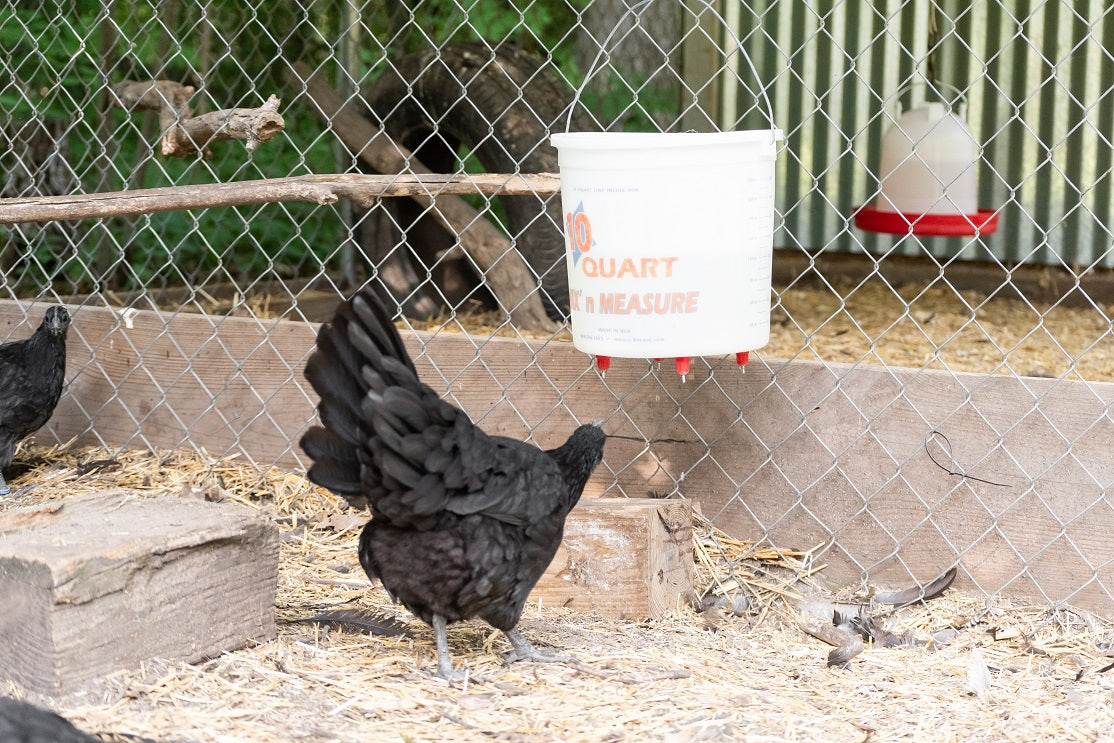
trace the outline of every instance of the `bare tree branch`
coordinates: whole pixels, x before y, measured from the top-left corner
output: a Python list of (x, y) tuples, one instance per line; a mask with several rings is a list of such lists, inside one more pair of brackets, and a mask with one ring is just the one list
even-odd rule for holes
[[(504, 194), (511, 195), (555, 193), (559, 188), (559, 177), (553, 174), (372, 175), (339, 174), (335, 175), (312, 175), (274, 179), (157, 188), (90, 194), (0, 199), (0, 224), (61, 221), (138, 215), (160, 212), (290, 201), (303, 201), (320, 204), (334, 203), (341, 198), (351, 199), (362, 206), (370, 207), (381, 197), (408, 196), (430, 201), (453, 194)], [(496, 263), (504, 257), (496, 256)]]
[(183, 123), (182, 127), (189, 138), (191, 145), (234, 139), (245, 141), (245, 148), (251, 153), (263, 142), (284, 131), (284, 119), (277, 111), (281, 101), (272, 94), (261, 107), (250, 109), (238, 108), (212, 112), (197, 116)]
[(152, 110), (158, 112), (162, 132), (161, 149), (163, 156), (186, 157), (199, 152), (206, 157), (210, 154), (202, 148), (213, 142), (234, 139), (244, 141), (247, 150), (252, 153), (260, 143), (273, 137), (284, 129), (284, 118), (278, 113), (279, 99), (273, 95), (260, 107), (251, 109), (239, 108), (216, 111), (193, 117), (188, 102), (195, 91), (194, 87), (167, 80), (152, 81), (125, 81), (112, 87), (119, 105), (128, 110)]

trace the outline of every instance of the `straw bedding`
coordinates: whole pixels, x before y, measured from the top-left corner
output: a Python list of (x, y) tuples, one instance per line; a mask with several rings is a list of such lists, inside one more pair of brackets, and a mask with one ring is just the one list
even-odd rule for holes
[(759, 353), (769, 357), (855, 363), (859, 362), (966, 372), (1055, 377), (1093, 381), (1114, 381), (1114, 351), (1111, 341), (1111, 320), (1114, 316), (1114, 306), (1097, 303), (1086, 306), (1025, 302), (1017, 299), (989, 298), (977, 291), (956, 291), (947, 286), (906, 285), (894, 288), (877, 280), (859, 285), (839, 284), (832, 288), (795, 287), (781, 291), (772, 316), (771, 343)]
[[(890, 628), (926, 641), (937, 632), (935, 645), (866, 650), (843, 669), (825, 666), (829, 647), (801, 632), (801, 607), (822, 608), (823, 595), (810, 578), (822, 569), (807, 552), (758, 547), (734, 540), (698, 520), (694, 541), (699, 592), (745, 597), (742, 616), (714, 607), (700, 614), (688, 608), (654, 622), (613, 622), (552, 607), (528, 607), (520, 628), (539, 645), (557, 648), (581, 659), (573, 665), (501, 664), (506, 640), (479, 621), (452, 626), (449, 633), (456, 664), (478, 678), (453, 686), (432, 676), (435, 660), (431, 631), (390, 603), (380, 588), (370, 588), (357, 563), (355, 544), (363, 519), (295, 473), (242, 466), (233, 458), (213, 458), (200, 453), (31, 448), (16, 457), (33, 467), (11, 482), (16, 498), (0, 501), (2, 510), (110, 487), (128, 487), (143, 496), (200, 497), (233, 501), (261, 511), (278, 523), (282, 533), (277, 639), (193, 665), (152, 661), (139, 670), (118, 673), (80, 694), (46, 701), (86, 730), (137, 734), (161, 741), (260, 741), (483, 740), (540, 741), (665, 740), (1098, 740), (1114, 729), (1114, 671), (1104, 672), (1114, 634), (1112, 623), (1094, 616), (960, 595), (954, 592), (882, 618)], [(385, 637), (294, 621), (330, 608), (365, 608), (404, 621), (408, 635)]]
[[(1099, 302), (1084, 306), (991, 297), (974, 290), (957, 291), (945, 284), (891, 286), (878, 279), (857, 284), (838, 279), (826, 286), (798, 285), (775, 288), (770, 342), (757, 353), (764, 358), (893, 365), (964, 372), (1056, 377), (1114, 382), (1114, 346), (1111, 342), (1112, 305)], [(528, 337), (571, 341), (568, 329), (541, 335), (510, 327), (499, 312), (465, 311), (427, 321), (406, 321), (413, 329), (467, 332), (480, 336)], [(260, 295), (230, 299), (202, 298), (180, 309), (217, 314), (233, 314), (272, 319), (289, 310), (289, 296)], [(328, 320), (336, 300), (335, 292), (306, 291), (299, 295), (299, 307), (312, 308), (309, 319)]]
[[(1114, 345), (1110, 334), (1114, 307), (1099, 303), (1084, 307), (987, 297), (977, 291), (956, 291), (946, 286), (891, 286), (877, 281), (856, 285), (839, 282), (831, 288), (800, 286), (775, 290), (769, 343), (756, 353), (763, 358), (889, 365), (959, 372), (1066, 378), (1093, 381), (1114, 381)], [(505, 326), (499, 313), (465, 314), (410, 324), (417, 329), (506, 336), (531, 335)], [(567, 328), (554, 336), (559, 340), (572, 340)]]

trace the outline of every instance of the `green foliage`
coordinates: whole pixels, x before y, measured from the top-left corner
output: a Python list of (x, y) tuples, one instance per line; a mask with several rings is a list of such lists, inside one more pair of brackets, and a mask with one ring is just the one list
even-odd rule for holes
[[(313, 216), (323, 208), (307, 203), (291, 202), (230, 209), (209, 209), (198, 213), (171, 212), (149, 215), (150, 234), (157, 237), (154, 256), (135, 261), (137, 284), (159, 283), (164, 275), (177, 272), (192, 280), (212, 275), (244, 285), (264, 273), (291, 278), (304, 272), (309, 262), (315, 270), (317, 261), (307, 261), (314, 245), (338, 245), (344, 228), (334, 213), (322, 220)], [(215, 163), (176, 159), (167, 161), (162, 172), (148, 171), (146, 186), (155, 187), (170, 182), (180, 185), (211, 182), (227, 182), (263, 177), (281, 177), (333, 170), (333, 150), (326, 139), (300, 138), (299, 134), (317, 131), (320, 124), (304, 109), (290, 108), (284, 115), (289, 136), (280, 136), (265, 143), (251, 160), (238, 142), (214, 144), (225, 152)], [(248, 163), (255, 172), (244, 172)]]
[[(208, 21), (231, 33), (214, 35), (226, 41), (242, 41), (242, 52), (234, 57), (229, 43), (201, 49), (202, 36), (195, 31), (200, 6), (141, 0), (120, 0), (113, 5), (113, 23), (120, 29), (102, 49), (100, 2), (53, 3), (33, 11), (0, 7), (0, 53), (12, 61), (13, 78), (0, 84), (0, 126), (17, 131), (27, 120), (58, 120), (65, 123), (63, 156), (86, 191), (196, 184), (334, 171), (335, 153), (328, 139), (320, 137), (320, 123), (303, 108), (285, 109), (286, 133), (264, 144), (252, 158), (238, 142), (214, 143), (212, 160), (164, 158), (151, 150), (159, 136), (154, 113), (128, 114), (119, 108), (105, 108), (104, 87), (126, 79), (168, 78), (197, 84), (203, 55), (212, 60), (204, 80), (209, 96), (224, 106), (257, 105), (263, 101), (253, 90), (282, 92), (268, 68), (277, 57), (277, 43), (237, 36), (235, 30), (246, 28), (253, 10), (244, 4), (214, 3), (208, 8)], [(243, 284), (268, 273), (271, 277), (290, 276), (318, 269), (319, 261), (309, 260), (313, 245), (338, 245), (345, 229), (334, 213), (325, 219), (314, 219), (315, 205), (295, 203), (248, 208), (162, 213), (131, 219), (111, 219), (74, 228), (32, 225), (2, 232), (9, 288), (22, 293), (39, 293), (52, 286), (60, 292), (87, 292), (99, 287), (115, 290), (232, 280)], [(171, 7), (182, 8), (172, 39), (162, 26)], [(0, 147), (0, 154), (23, 159), (24, 153)], [(107, 80), (100, 65), (107, 62), (112, 72)]]
[(620, 130), (633, 132), (644, 131), (657, 131), (659, 127), (655, 121), (655, 115), (663, 115), (667, 122), (676, 119), (679, 109), (676, 91), (671, 87), (637, 83), (632, 75), (607, 77), (604, 92), (598, 92), (589, 88), (582, 96), (581, 103), (602, 122), (621, 122)]
[[(64, 116), (68, 114), (61, 91), (80, 96), (83, 87), (95, 84), (99, 71), (94, 57), (86, 51), (84, 33), (92, 32), (99, 12), (99, 3), (87, 1), (73, 3), (45, 2), (43, 8), (27, 9), (0, 8), (0, 55), (11, 67), (11, 78), (0, 86), (0, 118), (28, 119), (34, 116)], [(60, 23), (61, 18), (71, 22)]]
[[(338, 71), (347, 0), (190, 3), (179, 0), (42, 0), (29, 9), (9, 0), (0, 7), (0, 54), (11, 73), (0, 78), (0, 129), (34, 119), (64, 122), (65, 157), (78, 189), (89, 191), (233, 181), (335, 171), (337, 147), (304, 105), (284, 108), (286, 131), (250, 156), (239, 142), (213, 144), (211, 161), (167, 159), (153, 151), (158, 139), (157, 118), (148, 111), (130, 115), (110, 103), (105, 87), (126, 79), (170, 78), (201, 88), (195, 102), (213, 107), (256, 106), (271, 92), (284, 93), (281, 71), (292, 59), (325, 65), (327, 75)], [(119, 290), (232, 280), (242, 285), (262, 277), (290, 277), (317, 271), (345, 239), (347, 229), (334, 209), (299, 203), (164, 213), (132, 219), (115, 219), (64, 228), (23, 227), (0, 230), (8, 283), (19, 282), (18, 290), (35, 293), (52, 286), (61, 291)], [(387, 58), (452, 42), (482, 40), (494, 45), (509, 44), (550, 60), (573, 84), (580, 79), (572, 30), (589, 0), (553, 2), (537, 0), (368, 0), (359, 5), (363, 34), (356, 36), (358, 68), (347, 70), (364, 84), (384, 69)], [(605, 121), (622, 115), (628, 128), (653, 128), (649, 116), (677, 105), (667, 94), (648, 87), (637, 94), (614, 80), (603, 94), (589, 92), (583, 101)], [(489, 206), (498, 221), (501, 207), (496, 201)], [(464, 168), (475, 172), (479, 164), (468, 161)]]
[(554, 65), (569, 77), (577, 77), (577, 66), (572, 45), (560, 43), (577, 21), (577, 11), (587, 7), (589, 0), (571, 0), (567, 2), (542, 2), (538, 0), (508, 0), (504, 2), (492, 2), (488, 0), (426, 0), (414, 4), (414, 13), (420, 15), (423, 34), (411, 34), (410, 46), (429, 43), (426, 38), (438, 46), (450, 41), (472, 41), (483, 40), (493, 44), (510, 43), (543, 57), (552, 55)]

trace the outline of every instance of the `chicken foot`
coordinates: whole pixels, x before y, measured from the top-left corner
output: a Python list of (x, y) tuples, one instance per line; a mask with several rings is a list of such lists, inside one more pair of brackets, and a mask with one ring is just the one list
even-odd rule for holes
[[(507, 664), (520, 661), (537, 662), (576, 663), (578, 659), (569, 655), (557, 655), (538, 650), (515, 628), (504, 632), (514, 650), (504, 659)], [(447, 622), (443, 616), (434, 614), (432, 620), (437, 656), (437, 676), (449, 681), (466, 681), (470, 675), (466, 672), (453, 670), (447, 637)], [(482, 682), (480, 677), (471, 677), (471, 681)]]
[(505, 662), (510, 663), (519, 661), (540, 662), (575, 663), (577, 658), (567, 655), (556, 655), (537, 650), (516, 628), (503, 632), (513, 646), (513, 652), (506, 657)]

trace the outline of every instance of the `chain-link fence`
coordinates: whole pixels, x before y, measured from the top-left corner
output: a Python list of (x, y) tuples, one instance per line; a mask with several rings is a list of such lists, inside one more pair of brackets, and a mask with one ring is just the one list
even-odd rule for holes
[[(0, 7), (0, 197), (14, 198), (270, 179), (318, 173), (533, 173), (557, 171), (549, 134), (567, 129), (703, 131), (769, 127), (765, 97), (786, 137), (778, 155), (772, 339), (742, 375), (731, 359), (697, 360), (685, 382), (667, 365), (624, 359), (601, 377), (561, 329), (568, 301), (560, 200), (549, 188), (534, 193), (451, 196), (431, 188), (416, 198), (268, 203), (149, 213), (110, 219), (13, 223), (0, 227), (7, 337), (25, 335), (49, 302), (75, 304), (68, 392), (52, 424), (53, 437), (119, 446), (189, 446), (242, 454), (261, 466), (304, 464), (295, 440), (311, 418), (313, 401), (301, 374), (316, 322), (328, 319), (336, 300), (370, 281), (421, 331), (413, 347), (426, 380), (493, 431), (552, 444), (580, 420), (606, 419), (611, 438), (596, 488), (620, 496), (692, 497), (727, 532), (788, 547), (816, 547), (836, 582), (930, 579), (957, 562), (967, 586), (1109, 609), (1114, 601), (1109, 488), (1114, 481), (1110, 288), (1114, 106), (1114, 15), (1105, 3), (1022, 0), (809, 3), (768, 0), (749, 2), (578, 0), (490, 3), (447, 0), (194, 3), (178, 0), (8, 1)], [(978, 142), (977, 205), (998, 215), (1000, 228), (958, 237), (874, 234), (855, 226), (856, 208), (879, 202), (881, 141), (901, 112), (936, 99), (952, 105)], [(212, 141), (183, 126), (184, 117), (237, 108), (260, 110), (272, 94), (281, 99), (282, 132), (262, 142)], [(122, 83), (176, 82), (147, 112), (123, 93)], [(569, 104), (595, 64), (576, 107)]]

